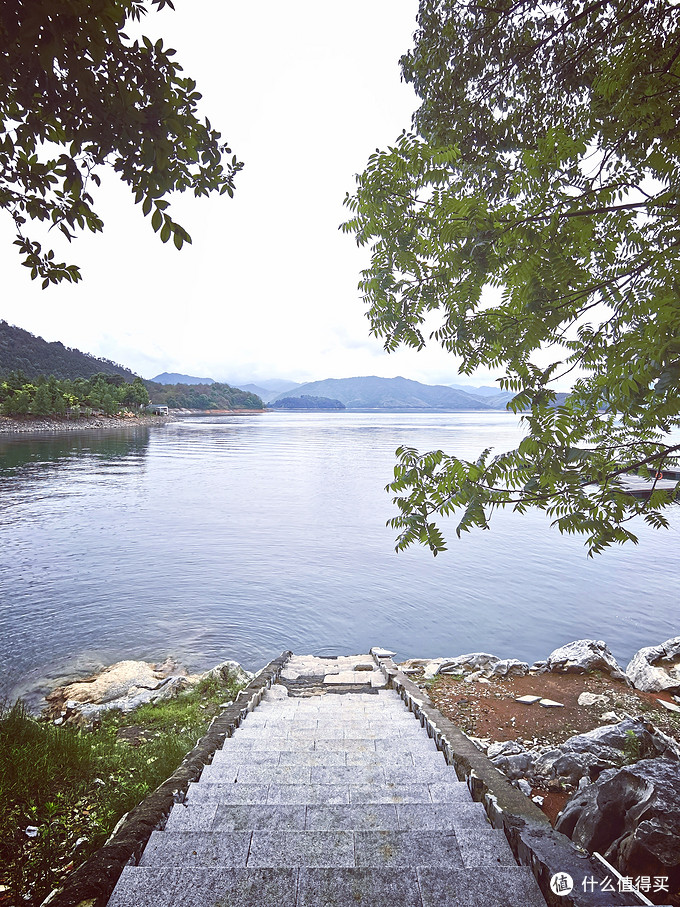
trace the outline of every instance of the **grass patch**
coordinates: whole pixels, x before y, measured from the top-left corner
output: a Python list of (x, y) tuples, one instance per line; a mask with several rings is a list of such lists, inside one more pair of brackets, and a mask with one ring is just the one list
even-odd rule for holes
[[(21, 702), (0, 705), (0, 906), (5, 907), (38, 907), (47, 895), (63, 878), (103, 844), (121, 817), (172, 774), (228, 700), (233, 699), (241, 687), (210, 678), (173, 699), (142, 707), (128, 714), (117, 712), (103, 713), (101, 727), (87, 731), (69, 727), (59, 727), (34, 719)], [(134, 746), (118, 738), (119, 730), (134, 727), (143, 732), (143, 742)]]

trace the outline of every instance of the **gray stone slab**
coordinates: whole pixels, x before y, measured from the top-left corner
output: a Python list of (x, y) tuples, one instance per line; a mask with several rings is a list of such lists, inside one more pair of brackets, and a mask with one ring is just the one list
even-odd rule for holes
[(316, 783), (331, 784), (347, 783), (362, 784), (385, 784), (384, 768), (380, 765), (366, 767), (356, 766), (322, 767), (316, 766), (311, 768), (311, 781)]
[(298, 897), (296, 907), (423, 907), (416, 874), (412, 868), (402, 867), (398, 873), (392, 868), (319, 869), (307, 868), (299, 869)]
[(297, 751), (280, 751), (279, 766), (291, 765), (310, 766), (324, 766), (329, 767), (346, 765), (346, 756), (345, 752), (319, 751), (314, 750), (301, 752)]
[(257, 764), (253, 765), (239, 765), (233, 766), (222, 763), (214, 763), (204, 768), (201, 777), (201, 782), (266, 784), (275, 782), (293, 784), (303, 784), (309, 782), (311, 769), (307, 766)]
[(466, 783), (458, 781), (437, 781), (429, 783), (430, 794), (432, 802), (437, 803), (472, 802), (472, 798)]
[(317, 751), (352, 752), (376, 752), (376, 741), (372, 739), (356, 739), (336, 738), (334, 739), (318, 739), (314, 747)]
[(427, 784), (415, 784), (349, 784), (351, 803), (355, 804), (412, 803), (427, 803), (431, 802), (430, 792)]
[(304, 785), (296, 785), (274, 784), (270, 785), (267, 801), (270, 804), (317, 804), (338, 805), (350, 803), (349, 786), (345, 784), (310, 784)]
[(189, 804), (202, 803), (209, 800), (234, 805), (263, 804), (267, 802), (269, 784), (251, 784), (227, 783), (223, 784), (206, 782), (201, 782), (190, 786), (187, 796)]
[(420, 762), (410, 768), (386, 765), (384, 769), (386, 781), (397, 783), (447, 781), (459, 782), (454, 768), (445, 764), (425, 764)]
[(353, 831), (253, 831), (247, 867), (275, 867), (279, 866), (300, 867), (349, 867), (355, 865)]
[(185, 867), (161, 868), (137, 867), (125, 867), (107, 907), (287, 907), (295, 904), (298, 871), (293, 869), (193, 869), (189, 877)]
[(418, 753), (436, 752), (436, 747), (433, 741), (426, 737), (420, 737), (412, 739), (395, 737), (395, 738), (379, 739), (375, 740), (375, 752), (407, 751)]
[(489, 827), (482, 832), (475, 828), (458, 826), (455, 831), (464, 865), (468, 867), (485, 867), (490, 865), (511, 866), (516, 866), (517, 863), (503, 831)]
[(392, 765), (396, 767), (413, 767), (414, 763), (413, 756), (410, 752), (397, 752), (388, 754), (371, 752), (350, 752), (345, 754), (345, 761), (348, 766), (354, 766), (368, 768), (372, 766), (385, 766)]
[(342, 830), (398, 829), (398, 819), (395, 805), (390, 804), (371, 805), (323, 806), (307, 805), (305, 829), (313, 831)]
[(384, 830), (380, 831), (355, 831), (356, 862), (358, 866), (409, 866), (442, 865), (464, 867), (454, 831), (442, 832), (429, 831), (416, 834), (410, 831)]
[(303, 738), (295, 739), (279, 737), (275, 738), (264, 739), (260, 738), (252, 740), (252, 747), (253, 751), (270, 751), (272, 752), (285, 750), (288, 751), (311, 751), (315, 749), (315, 744), (313, 739), (307, 739)]
[(212, 764), (246, 765), (261, 764), (277, 764), (280, 760), (279, 751), (272, 752), (260, 751), (254, 753), (250, 747), (246, 750), (237, 749), (231, 748), (217, 750), (214, 755)]
[(545, 907), (545, 901), (530, 870), (526, 867), (487, 867), (483, 872), (473, 869), (458, 869), (443, 866), (439, 867), (417, 867), (417, 874), (420, 885), (423, 907), (508, 907)]
[(436, 830), (452, 830), (457, 832), (461, 829), (473, 828), (479, 833), (491, 828), (483, 804), (476, 802), (458, 802), (454, 803), (405, 804), (396, 806), (399, 822), (399, 828), (403, 830), (417, 831)]
[(245, 867), (248, 856), (251, 837), (251, 831), (237, 833), (217, 832), (164, 831), (154, 831), (145, 847), (139, 866), (162, 866)]
[(177, 804), (172, 808), (165, 827), (166, 831), (202, 831), (211, 829), (218, 806), (217, 801), (209, 801), (194, 803), (190, 802)]
[(234, 832), (261, 829), (275, 829), (304, 830), (306, 826), (306, 805), (252, 805), (244, 806), (219, 804), (215, 803), (212, 821), (212, 830)]

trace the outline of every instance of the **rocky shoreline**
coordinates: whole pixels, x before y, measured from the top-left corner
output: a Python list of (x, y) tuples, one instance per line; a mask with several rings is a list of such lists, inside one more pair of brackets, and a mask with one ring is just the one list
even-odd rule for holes
[[(603, 641), (577, 640), (550, 653), (546, 660), (532, 664), (483, 653), (432, 659), (410, 659), (398, 667), (420, 687), (442, 714), (459, 726), (509, 782), (545, 811), (558, 830), (587, 852), (599, 851), (624, 875), (664, 880), (669, 892), (660, 903), (680, 904), (680, 636), (638, 651), (624, 671)], [(152, 665), (142, 662), (120, 662), (89, 678), (65, 685), (48, 695), (45, 717), (57, 725), (97, 726), (101, 712), (112, 708), (128, 713), (141, 705), (171, 699), (207, 677), (240, 672), (243, 683), (253, 676), (229, 661), (202, 675), (191, 675), (174, 664)]]
[(76, 417), (48, 417), (36, 416), (10, 417), (0, 416), (0, 434), (55, 433), (99, 429), (108, 429), (133, 428), (139, 426), (162, 425), (175, 420), (173, 416), (132, 415), (124, 416), (112, 416), (98, 415), (88, 417), (84, 416)]

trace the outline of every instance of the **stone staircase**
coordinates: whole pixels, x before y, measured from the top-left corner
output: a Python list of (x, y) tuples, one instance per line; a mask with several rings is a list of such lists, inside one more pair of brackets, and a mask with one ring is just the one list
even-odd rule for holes
[[(314, 663), (291, 660), (284, 671), (298, 695), (290, 695), (284, 683), (275, 684), (204, 769), (199, 782), (191, 784), (185, 802), (174, 805), (164, 831), (153, 831), (138, 866), (126, 866), (109, 902), (109, 907), (359, 907), (546, 907), (530, 869), (517, 865), (502, 831), (491, 828), (482, 805), (477, 803), (395, 692), (375, 687), (383, 681), (360, 671), (319, 673), (319, 658)], [(353, 691), (340, 692), (349, 683)]]

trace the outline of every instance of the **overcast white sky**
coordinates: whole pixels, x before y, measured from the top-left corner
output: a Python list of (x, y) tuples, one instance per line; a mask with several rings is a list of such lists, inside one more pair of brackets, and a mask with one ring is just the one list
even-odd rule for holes
[[(10, 218), (0, 225), (0, 251), (5, 291), (0, 317), (36, 334), (120, 362), (148, 378), (165, 370), (240, 382), (278, 377), (301, 381), (360, 375), (403, 376), (431, 383), (461, 382), (453, 358), (435, 346), (423, 352), (401, 351), (388, 356), (370, 334), (356, 282), (368, 255), (337, 229), (348, 214), (342, 203), (371, 152), (392, 142), (409, 122), (417, 101), (411, 89), (400, 82), (399, 56), (411, 46), (418, 0), (349, 0), (330, 4), (308, 1), (236, 3), (231, 0), (175, 0), (176, 10), (147, 16), (142, 31), (177, 49), (177, 57), (203, 94), (202, 109), (246, 166), (238, 176), (235, 198), (201, 199), (180, 195), (172, 206), (176, 217), (192, 234), (193, 244), (178, 252), (171, 243), (164, 247), (125, 187), (106, 176), (96, 207), (105, 220), (104, 234), (81, 236), (68, 248), (54, 244), (60, 259), (82, 265), (83, 282), (41, 290), (39, 281), (31, 282), (12, 246), (14, 235)], [(481, 373), (472, 383), (492, 383), (491, 375)]]

